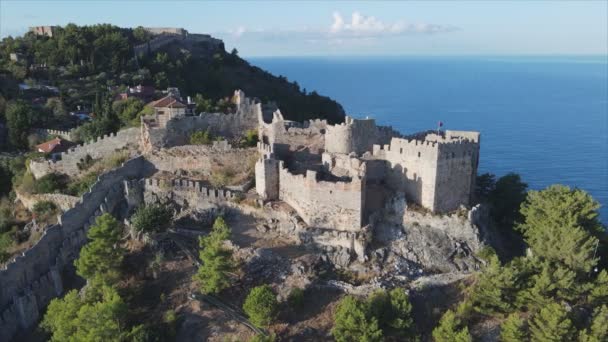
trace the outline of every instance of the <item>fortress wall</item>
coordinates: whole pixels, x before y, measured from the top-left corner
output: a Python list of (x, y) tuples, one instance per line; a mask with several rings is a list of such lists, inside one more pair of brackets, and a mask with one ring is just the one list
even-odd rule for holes
[(280, 110), (276, 110), (273, 114), (272, 123), (266, 123), (261, 112), (258, 116), (258, 135), (263, 143), (279, 146), (283, 146), (285, 150), (297, 150), (306, 147), (313, 153), (319, 153), (324, 150), (325, 142), (325, 135), (327, 124), (327, 120), (311, 120), (301, 123), (284, 120)]
[(220, 204), (224, 204), (237, 198), (243, 195), (241, 192), (224, 189), (205, 187), (202, 182), (184, 179), (174, 179), (170, 180), (154, 179), (149, 179), (142, 180), (143, 185), (144, 203), (154, 203), (163, 201), (169, 199), (183, 208), (190, 208), (205, 209)]
[(354, 119), (347, 116), (344, 123), (333, 125), (328, 125), (325, 140), (325, 149), (327, 152), (348, 154), (353, 152), (359, 155), (372, 150), (373, 144), (388, 144), (393, 137), (400, 135), (390, 127), (382, 126), (376, 126), (375, 120), (371, 119)]
[(435, 210), (441, 212), (445, 212), (456, 210), (461, 204), (468, 205), (474, 190), (477, 171), (479, 152), (479, 144), (466, 141), (458, 141), (458, 142), (439, 144), (439, 157), (437, 167), (437, 177), (435, 203)]
[(30, 161), (30, 170), (36, 179), (50, 173), (63, 173), (71, 176), (79, 173), (77, 164), (88, 155), (94, 159), (101, 158), (117, 150), (123, 149), (128, 146), (135, 146), (139, 144), (140, 132), (140, 128), (131, 128), (97, 138), (90, 142), (79, 145), (61, 154), (61, 160), (54, 161), (50, 160), (38, 161)]
[(359, 178), (349, 182), (333, 182), (317, 180), (317, 172), (308, 170), (306, 175), (297, 175), (290, 173), (281, 160), (279, 164), (279, 198), (292, 206), (309, 226), (313, 227), (352, 231), (359, 231), (362, 226), (362, 209), (364, 201), (364, 184)]
[(366, 166), (365, 162), (357, 158), (344, 154), (322, 153), (322, 163), (325, 169), (334, 175), (340, 177), (345, 177), (362, 178), (366, 176)]
[(17, 256), (0, 269), (0, 337), (1, 341), (9, 340), (20, 329), (26, 329), (37, 323), (41, 313), (52, 298), (59, 296), (63, 291), (61, 274), (66, 266), (70, 266), (79, 253), (80, 249), (86, 242), (86, 232), (97, 216), (105, 212), (115, 212), (119, 210), (123, 195), (121, 184), (125, 179), (138, 177), (143, 164), (143, 158), (137, 157), (126, 162), (120, 167), (100, 176), (98, 180), (74, 207), (58, 217), (59, 223), (46, 228), (41, 238), (29, 249)]
[[(189, 137), (193, 132), (209, 130), (214, 135), (219, 135), (232, 138), (241, 136), (248, 130), (257, 129), (257, 116), (261, 109), (261, 103), (246, 102), (236, 113), (231, 114), (217, 113), (202, 113), (198, 116), (190, 116), (178, 118), (168, 121), (166, 130), (154, 130), (161, 134), (164, 134), (165, 138), (162, 142), (165, 147), (184, 145), (188, 144)], [(248, 98), (247, 101), (252, 101)]]
[(379, 145), (374, 146), (373, 156), (378, 159), (382, 159), (388, 162), (387, 166), (386, 181), (389, 188), (404, 192), (408, 200), (423, 206), (434, 211), (435, 195), (436, 173), (436, 168), (438, 157), (438, 143), (418, 140), (410, 140), (398, 138), (393, 138), (390, 145), (385, 145), (381, 148)]

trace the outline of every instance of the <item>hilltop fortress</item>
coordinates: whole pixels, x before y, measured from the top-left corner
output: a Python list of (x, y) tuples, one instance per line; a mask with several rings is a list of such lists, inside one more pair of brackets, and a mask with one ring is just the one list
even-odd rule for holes
[[(32, 160), (28, 168), (37, 179), (52, 172), (78, 176), (80, 163), (89, 158), (98, 159), (118, 151), (128, 150), (130, 160), (101, 176), (88, 192), (58, 218), (58, 223), (45, 228), (39, 242), (0, 268), (0, 340), (8, 340), (18, 332), (34, 325), (51, 299), (62, 294), (64, 274), (68, 273), (86, 240), (86, 232), (97, 216), (107, 211), (120, 219), (128, 219), (134, 208), (147, 203), (171, 203), (180, 213), (216, 211), (239, 213), (253, 217), (262, 231), (273, 230), (303, 246), (319, 249), (336, 267), (348, 267), (355, 259), (364, 264), (378, 252), (370, 250), (370, 241), (380, 241), (396, 260), (405, 260), (416, 267), (447, 272), (469, 270), (476, 267), (470, 256), (482, 245), (476, 223), (480, 212), (474, 208), (466, 216), (450, 215), (439, 221), (438, 216), (423, 213), (448, 213), (470, 206), (479, 159), (480, 136), (478, 132), (450, 131), (431, 131), (406, 136), (388, 127), (378, 126), (373, 119), (355, 119), (348, 116), (342, 124), (330, 125), (324, 120), (313, 120), (301, 123), (285, 120), (279, 109), (272, 103), (263, 105), (259, 100), (246, 97), (242, 91), (235, 91), (232, 100), (236, 109), (231, 113), (201, 113), (189, 116), (179, 100), (165, 99), (157, 101), (154, 115), (142, 118), (141, 127), (127, 129), (72, 148), (54, 160)], [(190, 145), (190, 134), (204, 130), (223, 139), (210, 145)], [(387, 227), (399, 227), (405, 231), (407, 239), (385, 241), (381, 232)], [(237, 141), (250, 131), (257, 131), (259, 140), (256, 147), (238, 146)], [(214, 182), (212, 177), (229, 169), (232, 182)]]
[(474, 188), (479, 158), (479, 133), (462, 131), (424, 132), (408, 136), (403, 136), (389, 127), (377, 126), (373, 119), (354, 119), (348, 116), (343, 124), (329, 125), (324, 121), (312, 121), (300, 124), (284, 120), (280, 112), (276, 110), (270, 123), (266, 123), (260, 113), (258, 118), (261, 157), (256, 166), (256, 192), (265, 200), (283, 200), (296, 208), (300, 214), (311, 222), (321, 222), (313, 218), (329, 207), (335, 207), (335, 215), (345, 215), (351, 217), (338, 219), (342, 224), (335, 226), (329, 216), (324, 224), (332, 228), (350, 230), (359, 228), (367, 223), (369, 215), (379, 208), (390, 193), (402, 192), (409, 203), (416, 204), (436, 213), (445, 213), (469, 205)]

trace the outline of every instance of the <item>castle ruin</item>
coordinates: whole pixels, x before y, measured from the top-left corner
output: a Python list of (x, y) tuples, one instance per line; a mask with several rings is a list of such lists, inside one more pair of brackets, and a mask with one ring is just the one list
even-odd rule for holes
[[(137, 149), (138, 155), (103, 175), (75, 205), (60, 216), (57, 224), (47, 227), (39, 241), (0, 269), (0, 340), (9, 340), (20, 330), (26, 330), (34, 325), (51, 299), (64, 293), (62, 275), (73, 263), (85, 242), (88, 229), (102, 213), (109, 212), (122, 219), (138, 205), (169, 200), (181, 209), (205, 210), (220, 207), (257, 214), (303, 245), (321, 248), (332, 261), (341, 255), (346, 257), (340, 263), (348, 265), (351, 256), (362, 262), (367, 260), (369, 242), (384, 215), (394, 216), (390, 224), (405, 224), (404, 206), (419, 206), (435, 213), (447, 213), (470, 205), (479, 161), (480, 134), (476, 132), (454, 131), (431, 131), (405, 136), (389, 127), (378, 126), (373, 119), (346, 118), (343, 124), (330, 125), (324, 120), (312, 120), (302, 123), (285, 120), (274, 104), (262, 105), (258, 99), (247, 98), (241, 90), (232, 96), (237, 109), (233, 114), (203, 113), (196, 115), (159, 110), (153, 116), (142, 119), (141, 128), (130, 128), (71, 149), (55, 161), (31, 161), (29, 168), (37, 179), (48, 173), (78, 174), (78, 164), (86, 157), (99, 158), (125, 148)], [(443, 254), (455, 255), (451, 242), (475, 250), (481, 245), (472, 223), (463, 228), (446, 227), (428, 234), (443, 234), (446, 246), (435, 248), (442, 257), (434, 259), (444, 262)], [(258, 129), (258, 147), (233, 147), (225, 140), (209, 146), (190, 146), (187, 138), (195, 131), (205, 130), (229, 140), (239, 139), (245, 132)], [(244, 168), (248, 158), (255, 163), (250, 179), (236, 185), (214, 186), (206, 180), (218, 165)], [(245, 207), (237, 199), (247, 198), (263, 206)], [(415, 262), (423, 263), (428, 257), (419, 256)], [(467, 222), (475, 221), (472, 209)], [(431, 248), (422, 242), (420, 248)]]

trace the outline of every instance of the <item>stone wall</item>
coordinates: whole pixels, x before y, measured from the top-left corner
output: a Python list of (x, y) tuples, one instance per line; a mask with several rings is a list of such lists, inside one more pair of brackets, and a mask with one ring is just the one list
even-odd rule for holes
[(461, 205), (468, 205), (473, 191), (479, 156), (479, 133), (473, 132), (446, 131), (444, 135), (439, 135), (432, 133), (425, 133), (420, 137), (409, 139), (393, 138), (388, 146), (374, 145), (372, 155), (373, 159), (386, 161), (386, 182), (389, 188), (405, 193), (408, 200), (436, 212), (448, 212), (456, 209)]
[(317, 172), (309, 170), (305, 175), (292, 174), (281, 161), (278, 166), (279, 182), (279, 198), (287, 203), (295, 209), (309, 226), (319, 228), (325, 228), (349, 231), (359, 231), (363, 225), (362, 211), (364, 200), (364, 182), (360, 179), (354, 178), (349, 182), (335, 181), (337, 182), (317, 180)]
[(88, 155), (95, 159), (107, 156), (113, 152), (130, 146), (134, 148), (137, 147), (140, 141), (140, 128), (131, 128), (97, 138), (90, 142), (79, 145), (65, 152), (61, 153), (60, 160), (34, 160), (30, 162), (29, 168), (36, 179), (50, 173), (62, 173), (71, 176), (76, 175), (80, 172), (77, 165), (80, 162)]
[(39, 241), (32, 247), (8, 262), (0, 271), (0, 331), (0, 341), (9, 341), (17, 331), (34, 327), (44, 309), (51, 299), (60, 296), (63, 291), (61, 276), (62, 272), (73, 264), (73, 260), (78, 257), (80, 249), (86, 242), (86, 233), (95, 218), (105, 212), (120, 214), (124, 197), (122, 183), (126, 179), (139, 177), (142, 168), (143, 158), (139, 157), (125, 162), (122, 166), (100, 176), (97, 181), (75, 206), (58, 217), (58, 224), (47, 227)]
[(236, 112), (231, 114), (217, 113), (201, 113), (196, 116), (188, 116), (173, 119), (167, 122), (166, 128), (144, 123), (142, 125), (142, 149), (147, 152), (163, 147), (169, 147), (189, 144), (189, 136), (196, 131), (203, 131), (208, 130), (214, 135), (223, 136), (229, 138), (241, 137), (248, 130), (254, 130), (258, 128), (258, 123), (257, 119), (261, 114), (262, 109), (261, 104), (257, 100), (245, 97), (245, 95), (242, 91), (236, 90), (234, 96), (237, 108)]
[(386, 182), (389, 188), (405, 193), (409, 201), (419, 204), (432, 210), (434, 209), (435, 197), (436, 169), (438, 154), (437, 142), (433, 142), (416, 140), (396, 139), (392, 140), (390, 145), (385, 145), (381, 148), (379, 145), (374, 145), (373, 156), (387, 161)]
[(259, 136), (261, 141), (266, 144), (272, 145), (283, 146), (285, 150), (299, 150), (305, 148), (314, 153), (321, 153), (325, 145), (325, 133), (327, 125), (327, 120), (312, 120), (301, 123), (284, 120), (284, 119), (279, 109), (272, 113), (272, 122), (266, 123), (261, 112), (258, 117)]
[(140, 181), (143, 188), (144, 203), (154, 203), (163, 202), (168, 200), (177, 205), (182, 209), (187, 209), (191, 208), (200, 209), (205, 209), (232, 201), (242, 196), (241, 192), (224, 189), (220, 189), (205, 187), (201, 182), (184, 179), (174, 179), (170, 180), (156, 179), (145, 179)]
[(359, 155), (371, 150), (374, 144), (384, 145), (389, 143), (392, 137), (399, 137), (400, 135), (390, 127), (376, 126), (374, 119), (354, 119), (347, 116), (344, 123), (333, 125), (328, 125), (325, 137), (325, 152), (349, 154), (354, 152)]

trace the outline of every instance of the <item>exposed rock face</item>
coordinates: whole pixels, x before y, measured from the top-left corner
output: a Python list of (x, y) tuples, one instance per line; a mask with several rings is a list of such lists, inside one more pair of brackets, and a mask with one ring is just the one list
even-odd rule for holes
[(387, 263), (392, 264), (398, 264), (404, 259), (420, 266), (422, 272), (446, 272), (471, 271), (479, 268), (481, 261), (475, 257), (475, 254), (482, 246), (478, 227), (465, 216), (455, 214), (439, 216), (407, 210), (404, 196), (397, 196), (389, 200), (381, 215), (376, 216), (376, 222), (374, 227), (376, 240), (387, 246)]

